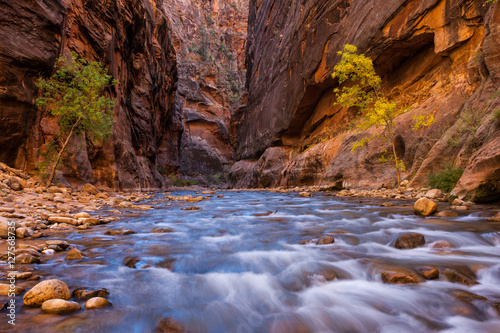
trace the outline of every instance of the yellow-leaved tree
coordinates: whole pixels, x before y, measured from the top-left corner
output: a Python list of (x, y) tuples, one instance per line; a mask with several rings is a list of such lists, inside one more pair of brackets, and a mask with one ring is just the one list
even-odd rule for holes
[[(340, 62), (334, 67), (334, 71), (331, 77), (338, 79), (339, 85), (344, 85), (340, 88), (334, 89), (337, 99), (334, 105), (340, 105), (344, 107), (358, 107), (360, 116), (357, 131), (364, 131), (373, 126), (382, 127), (383, 131), (378, 134), (364, 138), (354, 143), (351, 152), (362, 147), (368, 142), (380, 136), (384, 137), (390, 140), (392, 147), (392, 153), (397, 177), (398, 187), (401, 181), (400, 176), (400, 172), (405, 170), (404, 163), (398, 157), (396, 153), (395, 138), (395, 124), (394, 119), (401, 114), (405, 112), (405, 109), (398, 108), (396, 103), (387, 99), (382, 90), (381, 84), (382, 80), (376, 73), (371, 59), (363, 54), (358, 54), (356, 45), (345, 44), (342, 51), (337, 52), (342, 57)], [(386, 161), (384, 153), (381, 160)]]

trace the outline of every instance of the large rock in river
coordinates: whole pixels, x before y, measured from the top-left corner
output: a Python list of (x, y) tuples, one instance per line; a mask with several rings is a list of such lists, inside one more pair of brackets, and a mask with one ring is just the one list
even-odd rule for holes
[(416, 215), (420, 215), (427, 216), (434, 214), (437, 210), (437, 204), (433, 201), (426, 198), (422, 198), (418, 200), (417, 200), (414, 205), (414, 212)]
[(24, 304), (31, 306), (40, 306), (46, 301), (52, 299), (57, 299), (68, 300), (71, 298), (71, 294), (66, 284), (60, 280), (54, 279), (46, 280), (41, 282), (36, 285), (25, 294), (23, 298)]

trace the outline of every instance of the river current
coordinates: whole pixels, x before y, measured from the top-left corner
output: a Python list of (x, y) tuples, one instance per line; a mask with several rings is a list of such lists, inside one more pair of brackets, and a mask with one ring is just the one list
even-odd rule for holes
[[(500, 332), (500, 316), (494, 305), (500, 302), (500, 223), (489, 222), (477, 212), (451, 218), (423, 218), (412, 215), (412, 202), (399, 201), (397, 207), (381, 207), (383, 201), (369, 200), (357, 201), (322, 195), (302, 197), (295, 193), (245, 192), (217, 192), (224, 195), (192, 204), (165, 200), (162, 193), (150, 200), (155, 208), (141, 213), (122, 211), (122, 219), (109, 225), (85, 231), (62, 233), (61, 237), (84, 252), (88, 257), (79, 261), (65, 261), (63, 257), (46, 257), (37, 269), (44, 278), (57, 278), (67, 283), (71, 290), (80, 287), (108, 288), (113, 308), (97, 311), (85, 311), (67, 316), (43, 315), (39, 308), (20, 307), (15, 332), (153, 332), (161, 318), (172, 317), (190, 332), (379, 332), (383, 333), (424, 332)], [(387, 284), (382, 282), (381, 272), (388, 269), (403, 268), (416, 269), (422, 266), (469, 271), (480, 284), (472, 286), (449, 282), (443, 277), (417, 284)], [(394, 243), (398, 236), (408, 232), (417, 232), (425, 236), (426, 244), (422, 247), (405, 250), (395, 249)], [(108, 228), (124, 228), (135, 230), (135, 234), (120, 236), (103, 235)], [(489, 300), (467, 300), (455, 297), (460, 290), (484, 296)], [(317, 246), (316, 240), (325, 235), (333, 235), (335, 243)], [(449, 242), (452, 248), (433, 248), (434, 243), (443, 240)], [(152, 233), (153, 228), (170, 228), (174, 232)], [(125, 265), (132, 257), (136, 263), (134, 269)], [(112, 207), (99, 213), (112, 216)], [(202, 210), (180, 210), (195, 205)], [(195, 194), (191, 192), (178, 192), (173, 195)]]

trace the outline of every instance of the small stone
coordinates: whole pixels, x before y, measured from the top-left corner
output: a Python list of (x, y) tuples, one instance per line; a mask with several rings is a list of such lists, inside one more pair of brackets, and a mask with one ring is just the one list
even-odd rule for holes
[(431, 249), (446, 249), (454, 247), (452, 245), (452, 244), (445, 240), (439, 240), (431, 244)]
[(108, 290), (104, 288), (95, 288), (81, 287), (83, 288), (78, 288), (74, 290), (72, 294), (73, 298), (81, 300), (84, 300), (96, 297), (105, 297), (110, 295), (108, 294), (110, 294)]
[(180, 210), (190, 211), (201, 210), (201, 207), (185, 207)]
[(0, 296), (8, 296), (9, 294), (13, 292), (16, 295), (18, 295), (24, 292), (25, 290), (24, 288), (16, 286), (13, 286), (13, 289), (11, 289), (11, 285), (9, 284), (0, 283)]
[(469, 208), (468, 206), (463, 206), (464, 205), (460, 206), (450, 206), (450, 210), (451, 209), (462, 211), (466, 211), (470, 209)]
[(89, 217), (91, 218), (81, 218), (80, 220), (83, 224), (98, 225), (101, 223), (101, 220), (97, 218)]
[(414, 212), (416, 215), (420, 215), (427, 216), (431, 215), (437, 211), (437, 204), (431, 200), (430, 200), (426, 198), (422, 198), (418, 200), (417, 200), (414, 205)]
[(60, 188), (56, 186), (49, 186), (51, 187), (47, 188), (47, 192), (50, 193), (54, 193), (52, 194), (59, 193), (63, 193), (63, 190)]
[(454, 297), (458, 299), (467, 303), (471, 303), (475, 301), (487, 301), (489, 300), (485, 297), (469, 292), (462, 290), (456, 290), (451, 293), (453, 297)]
[(463, 202), (463, 204), (462, 205), (470, 207), (470, 206), (474, 206), (476, 204), (473, 202), (467, 201), (469, 202)]
[(137, 257), (126, 257), (123, 262), (125, 266), (135, 269), (136, 268), (136, 264), (141, 261), (141, 259)]
[(82, 310), (79, 303), (73, 301), (69, 301), (62, 299), (51, 299), (44, 302), (41, 307), (43, 312), (51, 314), (62, 315)]
[(184, 333), (185, 331), (180, 324), (173, 319), (171, 318), (164, 318), (162, 319), (161, 319), (154, 332), (155, 333)]
[(438, 279), (439, 277), (439, 271), (437, 268), (428, 266), (426, 266), (418, 268), (418, 273), (423, 276), (426, 280), (431, 280)]
[(90, 215), (89, 214), (84, 212), (80, 212), (80, 213), (74, 215), (73, 218), (76, 219), (86, 219), (90, 218)]
[(386, 203), (382, 203), (381, 206), (387, 207), (391, 207), (396, 206), (396, 204), (392, 202), (384, 202)]
[(135, 234), (136, 232), (132, 230), (128, 229), (117, 228), (119, 229), (114, 229), (108, 230), (103, 234), (108, 235), (126, 235)]
[(30, 254), (24, 253), (21, 254), (16, 256), (15, 261), (16, 263), (21, 264), (40, 264), (41, 262), (41, 260), (37, 257)]
[(32, 272), (19, 272), (14, 274), (13, 274), (16, 280), (22, 280), (30, 278), (33, 274)]
[(451, 205), (455, 206), (459, 206), (463, 204), (464, 202), (464, 201), (457, 198), (456, 198), (452, 201)]
[(435, 214), (435, 216), (442, 217), (457, 217), (458, 215), (459, 214), (455, 212), (450, 210), (443, 210), (445, 211), (441, 211)]
[(47, 240), (46, 243), (47, 246), (54, 245), (58, 246), (64, 250), (68, 248), (70, 244), (65, 241), (61, 240)]
[(334, 243), (335, 240), (334, 237), (330, 236), (323, 236), (318, 240), (316, 244), (319, 245), (325, 245), (329, 244)]
[(65, 258), (65, 260), (79, 260), (83, 259), (84, 255), (82, 252), (75, 248), (72, 248), (68, 253)]
[(442, 275), (446, 277), (446, 279), (450, 282), (463, 284), (469, 286), (480, 284), (474, 279), (466, 276), (456, 271), (457, 270), (446, 268), (448, 269), (446, 269), (442, 271)]
[(412, 249), (421, 246), (425, 245), (425, 240), (424, 236), (418, 233), (408, 233), (401, 236), (397, 239), (395, 243), (395, 247), (399, 249)]
[(59, 216), (52, 216), (48, 218), (48, 222), (51, 223), (63, 223), (73, 225), (78, 225), (78, 221), (74, 219), (69, 217)]
[(63, 251), (65, 250), (61, 247), (57, 245), (50, 245), (47, 247), (50, 251), (51, 250), (59, 252)]
[(151, 233), (170, 233), (174, 232), (174, 230), (170, 228), (155, 228), (151, 230)]
[(85, 303), (85, 308), (88, 310), (95, 309), (112, 306), (112, 303), (107, 300), (106, 298), (98, 297), (94, 297), (90, 299)]
[(22, 227), (20, 227), (16, 229), (16, 237), (22, 239), (27, 237), (31, 237), (32, 233), (32, 231), (28, 228)]
[(25, 294), (23, 298), (24, 304), (31, 306), (39, 306), (46, 301), (52, 299), (58, 299), (69, 300), (71, 297), (70, 291), (65, 283), (59, 280), (55, 279), (47, 280), (41, 282), (36, 285)]
[(225, 196), (221, 194), (216, 196), (218, 197), (216, 198), (222, 198)]
[(92, 195), (96, 195), (100, 192), (96, 189), (96, 187), (91, 184), (88, 184), (88, 183), (83, 186), (82, 185), (81, 191), (88, 194)]
[(437, 189), (433, 189), (426, 192), (425, 197), (429, 198), (430, 199), (438, 199), (444, 197), (444, 193), (441, 190)]
[(299, 195), (303, 197), (311, 197), (311, 193), (309, 192), (300, 192)]
[(414, 272), (410, 270), (401, 268), (400, 269), (390, 270), (380, 272), (383, 283), (394, 284), (404, 284), (421, 283), (425, 281)]

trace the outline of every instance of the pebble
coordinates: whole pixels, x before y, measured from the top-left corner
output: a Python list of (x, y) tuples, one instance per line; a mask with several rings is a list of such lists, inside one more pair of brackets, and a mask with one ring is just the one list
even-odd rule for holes
[(106, 298), (100, 297), (94, 297), (90, 299), (85, 303), (85, 308), (88, 310), (95, 309), (112, 306), (112, 303), (107, 300)]

